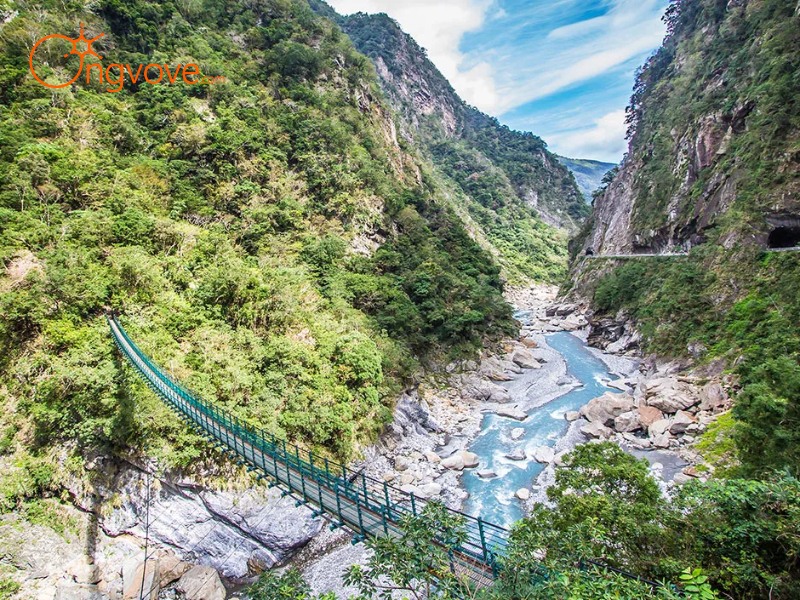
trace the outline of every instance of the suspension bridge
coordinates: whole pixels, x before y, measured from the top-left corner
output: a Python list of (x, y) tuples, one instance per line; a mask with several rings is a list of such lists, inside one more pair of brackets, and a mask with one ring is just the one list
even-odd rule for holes
[[(306, 504), (314, 507), (316, 516), (326, 516), (332, 521), (331, 528), (345, 527), (354, 533), (353, 543), (375, 536), (400, 536), (403, 518), (420, 514), (427, 501), (366, 475), (363, 471), (355, 471), (289, 443), (251, 425), (201, 399), (174, 380), (150, 360), (130, 338), (115, 315), (107, 315), (114, 341), (122, 354), (148, 384), (179, 416), (204, 435), (213, 443), (262, 479), (266, 479), (282, 488), (284, 495), (296, 496), (298, 505)], [(454, 548), (444, 539), (442, 545), (449, 553), (453, 572), (477, 587), (487, 587), (498, 576), (498, 560), (507, 545), (508, 531), (501, 527), (457, 511), (451, 511), (464, 522), (466, 533), (465, 541)]]

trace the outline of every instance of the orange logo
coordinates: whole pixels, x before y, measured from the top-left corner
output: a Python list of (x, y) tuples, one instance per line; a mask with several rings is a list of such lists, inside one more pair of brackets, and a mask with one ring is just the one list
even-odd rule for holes
[[(127, 80), (134, 85), (140, 81), (153, 85), (163, 83), (175, 84), (179, 78), (187, 85), (209, 85), (226, 81), (222, 76), (209, 77), (202, 74), (199, 66), (195, 63), (179, 64), (172, 69), (168, 63), (160, 64), (153, 63), (139, 64), (135, 72), (130, 64), (111, 63), (105, 67), (101, 61), (102, 57), (92, 47), (93, 43), (106, 34), (102, 33), (92, 38), (85, 38), (83, 23), (80, 24), (80, 36), (74, 39), (61, 34), (50, 34), (36, 41), (31, 50), (29, 57), (29, 69), (35, 80), (46, 87), (53, 89), (63, 88), (75, 83), (84, 71), (86, 83), (90, 83), (93, 71), (97, 72), (97, 81), (111, 86), (105, 92), (116, 93), (122, 90)], [(74, 76), (66, 82), (56, 84), (47, 82), (37, 74), (34, 65), (34, 56), (42, 44), (53, 39), (65, 40), (71, 44), (71, 50), (62, 56), (66, 59), (71, 55), (79, 56), (79, 66)], [(94, 56), (99, 61), (86, 64), (86, 55)]]

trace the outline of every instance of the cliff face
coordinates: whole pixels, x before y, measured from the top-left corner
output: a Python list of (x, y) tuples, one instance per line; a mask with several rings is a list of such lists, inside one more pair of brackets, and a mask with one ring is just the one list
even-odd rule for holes
[(640, 71), (629, 111), (631, 140), (628, 154), (616, 178), (596, 201), (591, 228), (581, 247), (596, 254), (662, 252), (716, 242), (729, 249), (739, 244), (767, 245), (777, 229), (796, 229), (800, 223), (800, 147), (798, 143), (798, 69), (800, 65), (800, 9), (785, 1), (721, 0), (689, 0), (673, 3), (666, 16), (670, 32), (664, 44)]

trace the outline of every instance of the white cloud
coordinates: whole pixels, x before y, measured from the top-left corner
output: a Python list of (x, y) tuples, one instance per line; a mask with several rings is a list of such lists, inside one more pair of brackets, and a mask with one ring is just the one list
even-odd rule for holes
[(583, 158), (587, 157), (614, 162), (618, 161), (620, 156), (626, 150), (626, 144), (624, 140), (626, 129), (624, 109), (607, 113), (595, 120), (590, 126), (560, 134), (551, 135), (549, 141), (551, 150), (568, 157)]
[(487, 19), (492, 0), (330, 0), (329, 4), (341, 14), (351, 14), (355, 12), (386, 13), (396, 20), (404, 30), (426, 49), (431, 60), (450, 82), (462, 98), (484, 110), (495, 114), (503, 106), (496, 91), (492, 67), (487, 61), (478, 61), (465, 67), (465, 56), (459, 48), (464, 33), (480, 30)]

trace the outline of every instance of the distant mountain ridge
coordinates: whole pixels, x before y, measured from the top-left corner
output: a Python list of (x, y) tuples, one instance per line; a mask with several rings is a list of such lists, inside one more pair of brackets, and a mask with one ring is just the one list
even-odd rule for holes
[(558, 160), (570, 170), (575, 178), (579, 189), (583, 195), (587, 202), (591, 203), (593, 192), (601, 187), (603, 176), (616, 166), (616, 164), (588, 159), (579, 159), (569, 158), (557, 155)]

